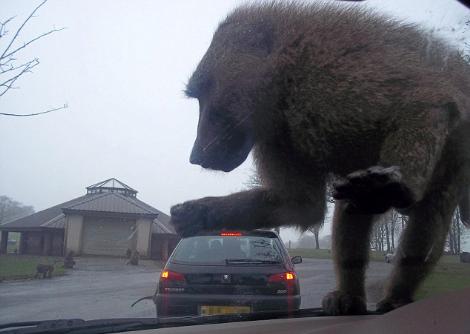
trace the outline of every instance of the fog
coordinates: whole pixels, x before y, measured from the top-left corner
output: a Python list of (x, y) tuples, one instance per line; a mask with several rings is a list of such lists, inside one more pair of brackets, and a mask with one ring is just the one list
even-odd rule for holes
[[(17, 83), (18, 89), (11, 90), (0, 99), (0, 111), (14, 113), (33, 113), (68, 104), (67, 109), (41, 116), (28, 118), (0, 117), (0, 193), (40, 210), (84, 194), (86, 186), (113, 177), (118, 179), (138, 190), (138, 198), (167, 213), (172, 204), (204, 196), (228, 194), (243, 189), (253, 170), (251, 157), (232, 173), (209, 172), (188, 163), (189, 155), (196, 133), (198, 110), (197, 102), (184, 97), (182, 91), (186, 81), (209, 45), (214, 29), (230, 10), (243, 1), (186, 1), (152, 1), (148, 0), (118, 1), (50, 0), (29, 23), (19, 41), (21, 43), (53, 28), (65, 27), (65, 30), (55, 33), (27, 47), (22, 54), (23, 59), (39, 57), (40, 65)], [(443, 28), (439, 32), (461, 47), (470, 33), (462, 28), (470, 11), (453, 0), (408, 1), (404, 0), (376, 0), (357, 5), (375, 7), (411, 22), (423, 22), (430, 28)], [(11, 33), (39, 2), (33, 1), (1, 0), (0, 9), (0, 20), (17, 15), (10, 27)], [(298, 234), (291, 230), (283, 230), (284, 238), (295, 240)], [(328, 222), (321, 234), (329, 234)], [(3, 49), (5, 42), (0, 40)]]

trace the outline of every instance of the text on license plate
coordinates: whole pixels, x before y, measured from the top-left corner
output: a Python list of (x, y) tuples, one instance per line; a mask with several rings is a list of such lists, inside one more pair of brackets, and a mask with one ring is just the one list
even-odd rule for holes
[(251, 311), (251, 307), (249, 306), (209, 306), (205, 305), (207, 306), (200, 306), (200, 314), (203, 315), (214, 315), (231, 314), (235, 314), (250, 313)]

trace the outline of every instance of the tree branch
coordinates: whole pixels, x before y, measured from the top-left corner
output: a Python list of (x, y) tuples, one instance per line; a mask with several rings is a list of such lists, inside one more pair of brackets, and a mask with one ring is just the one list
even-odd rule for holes
[(61, 110), (69, 108), (67, 104), (64, 104), (63, 106), (51, 109), (41, 112), (36, 113), (24, 114), (6, 113), (0, 112), (0, 115), (6, 116), (23, 117), (28, 117), (46, 114), (52, 112)]
[[(14, 83), (26, 73), (31, 72), (32, 69), (39, 64), (39, 59), (37, 58), (27, 61), (19, 65), (15, 64), (16, 59), (15, 54), (42, 38), (56, 32), (60, 31), (66, 28), (52, 29), (31, 39), (17, 47), (15, 44), (23, 29), (36, 13), (48, 0), (43, 0), (34, 9), (18, 28), (11, 39), (6, 43), (8, 43), (6, 47), (3, 51), (0, 51), (0, 76), (4, 75), (0, 82), (0, 97), (6, 94), (10, 89), (14, 89)], [(6, 113), (0, 112), (0, 115), (6, 116), (23, 117), (27, 117), (41, 115), (68, 108), (67, 103), (62, 106), (41, 112), (26, 114)], [(6, 28), (8, 23), (9, 23), (15, 18), (11, 17), (0, 23), (0, 38), (4, 37), (8, 32)]]
[(25, 65), (20, 72), (8, 79), (2, 83), (0, 83), (0, 87), (4, 87), (4, 91), (0, 92), (0, 97), (1, 97), (9, 90), (14, 88), (13, 85), (16, 81), (18, 79), (24, 74), (31, 71), (31, 69), (38, 65), (39, 61), (35, 59), (27, 63), (25, 63)]
[(8, 32), (5, 28), (7, 24), (15, 18), (15, 16), (14, 16), (12, 17), (11, 17), (5, 21), (4, 22), (0, 22), (0, 38), (1, 38), (7, 34)]
[(22, 68), (28, 66), (28, 65), (38, 59), (33, 59), (35, 60), (29, 61), (27, 62), (17, 66), (12, 64), (9, 65), (8, 69), (3, 70), (2, 68), (1, 70), (2, 65), (4, 66), (8, 65), (8, 63), (2, 64), (0, 64), (0, 75), (2, 75), (8, 72), (11, 72)]
[(48, 35), (65, 29), (66, 28), (61, 28), (57, 29), (53, 29), (36, 37), (29, 41), (25, 43), (20, 47), (8, 53), (1, 56), (0, 59), (11, 57), (13, 55), (17, 52), (34, 42)]
[[(14, 42), (19, 35), (22, 30), (27, 23), (34, 15), (47, 1), (48, 0), (43, 0), (32, 12), (26, 19), (16, 32), (12, 39), (11, 38), (10, 42), (0, 57), (0, 59), (4, 58), (6, 53), (7, 53)], [(10, 19), (6, 21), (8, 22)]]

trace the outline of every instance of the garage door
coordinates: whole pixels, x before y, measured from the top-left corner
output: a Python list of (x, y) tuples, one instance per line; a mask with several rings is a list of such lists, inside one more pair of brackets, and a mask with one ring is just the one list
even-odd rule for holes
[(104, 218), (100, 219), (86, 219), (84, 223), (83, 238), (83, 243), (82, 250), (84, 254), (93, 255), (125, 256), (127, 248), (130, 248), (132, 235), (134, 229), (135, 223), (134, 221), (109, 218)]

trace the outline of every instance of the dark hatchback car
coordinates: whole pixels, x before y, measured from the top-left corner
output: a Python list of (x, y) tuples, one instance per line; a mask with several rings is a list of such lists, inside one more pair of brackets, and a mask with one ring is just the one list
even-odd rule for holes
[(174, 250), (161, 274), (156, 297), (157, 312), (159, 317), (176, 316), (233, 314), (267, 311), (293, 311), (299, 309), (301, 299), (298, 280), (293, 264), (302, 262), (301, 256), (290, 259), (283, 244), (275, 232), (258, 230), (249, 232), (227, 231), (206, 233), (182, 239)]

